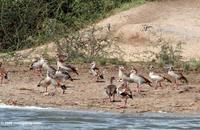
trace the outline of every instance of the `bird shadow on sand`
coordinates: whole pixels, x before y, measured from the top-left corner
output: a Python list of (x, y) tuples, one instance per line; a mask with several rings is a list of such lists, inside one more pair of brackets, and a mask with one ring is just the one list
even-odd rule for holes
[(66, 88), (75, 88), (75, 86), (66, 86)]
[(104, 83), (106, 81), (95, 81), (98, 83)]
[(80, 80), (80, 78), (73, 78), (73, 80)]

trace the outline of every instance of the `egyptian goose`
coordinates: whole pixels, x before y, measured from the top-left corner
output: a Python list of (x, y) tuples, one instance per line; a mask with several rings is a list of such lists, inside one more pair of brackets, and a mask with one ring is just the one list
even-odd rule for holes
[(6, 70), (3, 68), (2, 67), (2, 62), (0, 62), (0, 83), (2, 84), (3, 83), (3, 79), (8, 79), (8, 75)]
[(67, 87), (63, 84), (60, 83), (62, 82), (58, 82), (62, 79), (56, 74), (55, 73), (54, 77), (51, 77), (48, 72), (47, 73), (46, 77), (39, 82), (37, 86), (39, 87), (42, 86), (46, 88), (46, 93), (47, 91), (47, 89), (49, 85), (50, 85), (54, 86), (55, 90), (54, 94), (56, 91), (56, 87), (60, 87), (63, 91), (63, 95), (64, 94)]
[[(116, 85), (113, 84), (113, 80), (115, 80), (115, 77), (111, 77), (110, 80), (110, 84), (105, 88), (106, 90), (107, 95), (109, 96), (110, 102), (113, 101), (114, 103), (115, 99), (115, 96), (117, 92), (117, 88)], [(113, 100), (111, 100), (111, 97), (113, 97)]]
[(157, 89), (159, 87), (164, 88), (162, 86), (162, 82), (165, 80), (171, 83), (172, 83), (172, 81), (163, 75), (156, 73), (153, 71), (154, 67), (152, 66), (150, 66), (149, 78), (156, 83), (155, 89)]
[(128, 77), (131, 75), (124, 72), (125, 70), (124, 66), (119, 66), (118, 77), (119, 75), (119, 81), (123, 81), (123, 80), (128, 78)]
[(42, 77), (42, 67), (45, 62), (45, 60), (42, 56), (41, 58), (35, 61), (31, 64), (30, 70), (34, 70), (34, 74), (35, 72), (38, 76)]
[(37, 86), (38, 87), (42, 86), (46, 88), (45, 91), (46, 93), (47, 91), (47, 89), (50, 84), (51, 86), (52, 81), (48, 73), (47, 73), (46, 77), (40, 80)]
[(175, 81), (175, 87), (173, 88), (177, 87), (175, 88), (178, 89), (178, 81), (185, 81), (183, 82), (188, 83), (188, 81), (186, 77), (181, 73), (183, 72), (178, 72), (174, 70), (172, 66), (171, 65), (168, 69), (168, 72), (167, 72), (169, 76), (171, 76)]
[(96, 68), (96, 63), (94, 60), (91, 64), (90, 73), (97, 78), (96, 82), (99, 82), (100, 79), (104, 79), (103, 73), (99, 71), (101, 70), (97, 67)]
[(42, 65), (42, 67), (44, 71), (49, 72), (47, 73), (51, 76), (55, 75), (56, 71), (57, 71), (53, 66), (49, 65), (47, 61), (45, 61)]
[(133, 82), (137, 84), (137, 92), (140, 93), (141, 91), (141, 85), (143, 84), (147, 84), (151, 87), (152, 87), (151, 82), (150, 80), (149, 80), (143, 76), (138, 74), (136, 69), (132, 69), (130, 75), (130, 79), (133, 81), (135, 81)]
[(56, 56), (58, 56), (57, 65), (57, 69), (61, 68), (66, 70), (68, 73), (72, 72), (78, 75), (79, 75), (79, 74), (76, 67), (72, 66), (73, 65), (68, 65), (64, 63), (66, 59), (68, 56), (66, 55), (67, 56), (59, 54)]
[(120, 108), (126, 108), (127, 106), (126, 107), (127, 101), (128, 97), (129, 98), (133, 99), (132, 92), (128, 86), (128, 83), (127, 82), (123, 82), (117, 89), (117, 93), (124, 99), (126, 99), (124, 101), (124, 105), (121, 105)]

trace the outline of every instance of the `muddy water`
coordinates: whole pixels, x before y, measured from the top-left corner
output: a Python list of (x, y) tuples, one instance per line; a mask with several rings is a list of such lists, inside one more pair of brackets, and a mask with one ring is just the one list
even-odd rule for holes
[(20, 107), (4, 105), (2, 104), (0, 107), (0, 130), (12, 130), (10, 129), (19, 130), (27, 130), (31, 129), (36, 130), (55, 130), (78, 129), (83, 129), (87, 130), (94, 129), (107, 129), (111, 130), (120, 129), (176, 129), (200, 129), (200, 114), (192, 115), (178, 115), (166, 113), (153, 113), (131, 114), (108, 113), (98, 112), (79, 111), (63, 110), (50, 108), (28, 107)]

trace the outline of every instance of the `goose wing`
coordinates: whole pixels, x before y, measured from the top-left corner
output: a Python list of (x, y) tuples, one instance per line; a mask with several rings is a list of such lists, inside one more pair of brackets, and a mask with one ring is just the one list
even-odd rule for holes
[(68, 70), (70, 70), (78, 75), (79, 75), (78, 71), (77, 71), (76, 67), (73, 66), (68, 64), (65, 64), (65, 67), (68, 68), (70, 69)]

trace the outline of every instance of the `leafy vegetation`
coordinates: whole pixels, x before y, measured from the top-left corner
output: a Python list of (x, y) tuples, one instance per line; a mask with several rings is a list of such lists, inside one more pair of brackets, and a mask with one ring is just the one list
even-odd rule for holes
[(0, 37), (0, 51), (11, 51), (31, 47), (41, 43), (46, 42), (55, 38), (61, 38), (62, 34), (71, 33), (76, 31), (94, 22), (107, 16), (112, 10), (120, 7), (125, 4), (128, 5), (127, 3), (133, 3), (137, 4), (145, 2), (145, 0), (87, 0), (89, 1), (81, 0), (1, 0), (0, 3)]
[(180, 62), (181, 64), (182, 55), (181, 57), (182, 50), (182, 46), (181, 48), (182, 43), (179, 43), (175, 46), (170, 45), (169, 43), (165, 42), (166, 43), (162, 44), (160, 48), (161, 48), (159, 53), (156, 54), (156, 56), (160, 65), (170, 64), (175, 65), (179, 64)]

